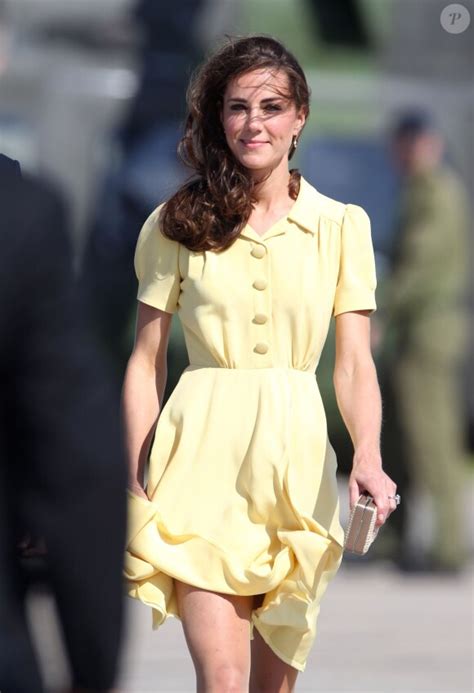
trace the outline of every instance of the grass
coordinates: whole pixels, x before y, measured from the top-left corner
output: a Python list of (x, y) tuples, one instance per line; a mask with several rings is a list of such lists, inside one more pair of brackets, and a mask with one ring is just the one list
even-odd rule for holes
[[(376, 51), (349, 49), (326, 45), (319, 39), (317, 19), (306, 0), (243, 0), (242, 33), (265, 33), (280, 39), (293, 52), (306, 69), (315, 68), (326, 71), (338, 71), (358, 73), (371, 73), (377, 69)], [(370, 35), (374, 38), (375, 46), (385, 42), (390, 30), (391, 9), (393, 0), (362, 0), (361, 8), (367, 23)]]

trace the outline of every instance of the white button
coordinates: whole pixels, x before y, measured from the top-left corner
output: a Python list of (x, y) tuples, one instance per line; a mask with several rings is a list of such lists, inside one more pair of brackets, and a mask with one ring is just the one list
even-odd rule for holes
[(264, 257), (266, 253), (265, 247), (261, 246), (255, 246), (252, 248), (251, 255), (256, 258), (260, 259)]
[(267, 353), (268, 349), (268, 344), (267, 344), (263, 342), (260, 342), (255, 345), (254, 352), (264, 355), (263, 354)]
[(256, 279), (253, 283), (253, 287), (258, 290), (260, 291), (264, 290), (267, 286), (267, 281), (264, 279)]
[(267, 321), (267, 315), (266, 315), (262, 313), (257, 313), (254, 317), (254, 322), (258, 324), (265, 324)]

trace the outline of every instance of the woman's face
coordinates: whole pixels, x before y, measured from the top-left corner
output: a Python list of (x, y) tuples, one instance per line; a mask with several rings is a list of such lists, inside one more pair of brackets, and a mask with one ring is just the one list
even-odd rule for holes
[(303, 110), (297, 111), (295, 104), (289, 97), (288, 78), (285, 72), (268, 69), (260, 69), (237, 76), (228, 83), (224, 96), (221, 116), (228, 146), (238, 161), (245, 167), (255, 173), (273, 170), (280, 165), (288, 165), (288, 155), (294, 136), (299, 134), (305, 122)]

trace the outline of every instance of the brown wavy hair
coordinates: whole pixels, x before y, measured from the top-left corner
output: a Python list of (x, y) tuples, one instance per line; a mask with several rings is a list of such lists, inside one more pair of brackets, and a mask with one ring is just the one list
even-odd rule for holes
[[(183, 136), (178, 147), (178, 153), (185, 164), (194, 170), (195, 175), (176, 192), (163, 206), (160, 217), (160, 225), (164, 235), (181, 243), (193, 251), (213, 250), (222, 251), (233, 243), (249, 219), (255, 201), (253, 180), (249, 171), (237, 161), (227, 144), (220, 116), (227, 83), (236, 77), (256, 69), (284, 70), (288, 79), (288, 96), (298, 110), (303, 108), (305, 115), (309, 114), (310, 91), (303, 70), (294, 56), (276, 39), (262, 35), (242, 38), (230, 38), (199, 67), (191, 79), (187, 94), (188, 109)], [(290, 171), (289, 195), (295, 200), (299, 191), (300, 175), (296, 168)], [(289, 159), (294, 154), (293, 144), (289, 152)]]

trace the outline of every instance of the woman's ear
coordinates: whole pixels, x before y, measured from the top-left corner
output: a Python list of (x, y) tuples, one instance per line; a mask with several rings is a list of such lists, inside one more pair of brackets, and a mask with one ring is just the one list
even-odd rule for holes
[(305, 111), (302, 107), (299, 112), (297, 114), (297, 119), (298, 129), (297, 134), (298, 138), (301, 133), (306, 121), (306, 115)]

